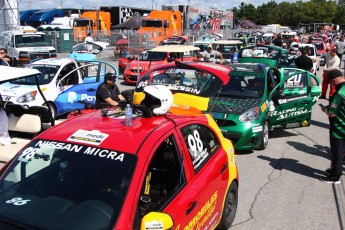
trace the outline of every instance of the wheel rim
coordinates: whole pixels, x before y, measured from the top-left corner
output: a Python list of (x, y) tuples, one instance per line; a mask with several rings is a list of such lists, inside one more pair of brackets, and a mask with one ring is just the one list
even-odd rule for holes
[(230, 192), (228, 202), (227, 200), (226, 209), (226, 217), (228, 222), (232, 221), (233, 218), (236, 212), (237, 208), (237, 200), (236, 191), (233, 190), (233, 188)]
[(268, 144), (269, 134), (268, 125), (269, 124), (265, 123), (263, 133), (263, 142), (264, 146), (267, 146)]

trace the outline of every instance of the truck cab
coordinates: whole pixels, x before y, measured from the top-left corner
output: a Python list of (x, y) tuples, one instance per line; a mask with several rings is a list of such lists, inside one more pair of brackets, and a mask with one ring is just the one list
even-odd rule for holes
[(22, 26), (18, 29), (20, 30), (4, 31), (0, 33), (0, 46), (6, 48), (8, 52), (8, 57), (9, 55), (13, 61), (12, 66), (24, 66), (28, 64), (33, 60), (38, 59), (53, 58), (57, 56), (56, 49), (52, 45), (46, 34), (42, 32), (38, 32), (35, 28), (28, 26)]
[(158, 45), (166, 38), (171, 37), (175, 35), (181, 36), (182, 28), (182, 15), (180, 11), (173, 11), (165, 10), (167, 11), (154, 10), (147, 16), (143, 18), (141, 28), (136, 32), (136, 36), (134, 36), (134, 41), (131, 42), (137, 45), (141, 45), (145, 47), (152, 48)]

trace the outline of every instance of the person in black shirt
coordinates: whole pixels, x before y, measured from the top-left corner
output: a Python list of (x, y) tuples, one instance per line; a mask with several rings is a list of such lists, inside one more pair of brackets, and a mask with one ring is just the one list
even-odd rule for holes
[(107, 73), (104, 78), (104, 82), (98, 86), (96, 93), (96, 104), (107, 103), (112, 106), (117, 106), (119, 105), (118, 101), (124, 101), (125, 99), (122, 95), (119, 89), (115, 83), (115, 81), (117, 77), (112, 73)]
[(302, 49), (301, 52), (302, 54), (298, 57), (295, 60), (295, 64), (297, 68), (306, 70), (311, 71), (312, 71), (313, 67), (313, 62), (311, 58), (307, 56), (308, 49), (307, 51), (306, 47), (305, 49)]

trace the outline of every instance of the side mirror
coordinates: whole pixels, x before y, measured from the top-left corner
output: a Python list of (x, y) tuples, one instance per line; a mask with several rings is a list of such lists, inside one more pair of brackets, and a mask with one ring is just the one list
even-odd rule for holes
[(172, 218), (169, 214), (158, 212), (150, 212), (142, 218), (140, 229), (141, 230), (155, 229), (156, 230), (167, 230), (172, 228), (173, 226), (173, 222)]

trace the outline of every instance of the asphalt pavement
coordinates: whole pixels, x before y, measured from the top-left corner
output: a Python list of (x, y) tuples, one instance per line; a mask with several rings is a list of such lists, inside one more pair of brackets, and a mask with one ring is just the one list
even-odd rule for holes
[[(342, 184), (334, 185), (321, 182), (319, 178), (326, 175), (325, 170), (330, 166), (329, 129), (328, 119), (317, 104), (313, 107), (312, 124), (308, 127), (283, 130), (278, 130), (271, 132), (268, 146), (264, 151), (237, 152), (237, 162), (240, 178), (238, 208), (235, 220), (231, 229), (235, 230), (300, 229), (340, 230), (345, 229), (345, 175), (341, 180)], [(109, 48), (100, 58), (117, 65), (111, 49)], [(130, 89), (135, 86), (124, 84), (121, 75), (118, 83), (120, 90)], [(328, 100), (319, 100), (319, 103), (327, 105)], [(323, 67), (317, 73), (321, 80)], [(59, 54), (60, 58), (69, 54)], [(345, 164), (343, 169), (345, 173)]]

